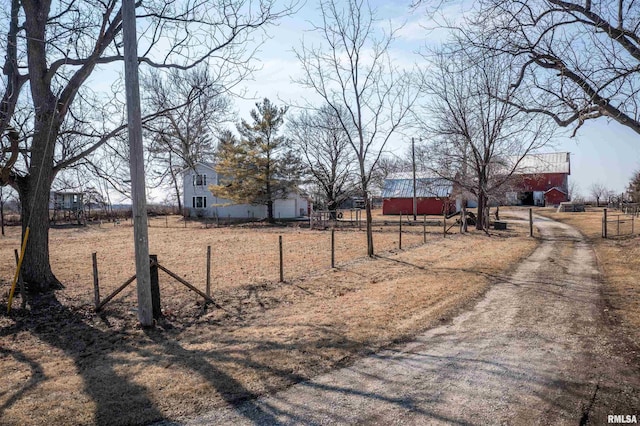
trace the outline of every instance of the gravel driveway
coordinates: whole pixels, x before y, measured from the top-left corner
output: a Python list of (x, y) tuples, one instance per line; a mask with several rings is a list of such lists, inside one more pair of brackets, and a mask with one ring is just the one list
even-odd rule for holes
[(569, 226), (541, 218), (535, 219), (542, 238), (542, 244), (506, 279), (495, 278), (496, 284), (473, 309), (457, 317), (450, 323), (431, 330), (417, 337), (415, 341), (359, 360), (349, 367), (334, 371), (275, 394), (247, 402), (233, 409), (220, 409), (190, 420), (185, 424), (556, 424), (606, 424), (608, 415), (636, 415), (640, 422), (640, 372), (637, 366), (625, 359), (603, 321), (599, 276), (592, 249), (576, 230)]

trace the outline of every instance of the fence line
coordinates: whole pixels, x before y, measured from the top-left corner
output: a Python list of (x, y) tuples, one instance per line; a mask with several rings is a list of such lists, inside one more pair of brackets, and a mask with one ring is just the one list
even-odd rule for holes
[(636, 225), (637, 209), (631, 214), (620, 213), (612, 215), (607, 209), (603, 209), (602, 226), (602, 237), (604, 238), (621, 237), (635, 235), (636, 231)]

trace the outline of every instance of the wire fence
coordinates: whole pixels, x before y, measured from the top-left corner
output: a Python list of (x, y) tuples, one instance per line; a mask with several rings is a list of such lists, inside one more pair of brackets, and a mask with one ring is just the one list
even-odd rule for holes
[(602, 237), (606, 238), (623, 237), (635, 235), (637, 232), (636, 227), (638, 219), (638, 211), (637, 207), (628, 214), (621, 212), (613, 213), (604, 208), (602, 222)]

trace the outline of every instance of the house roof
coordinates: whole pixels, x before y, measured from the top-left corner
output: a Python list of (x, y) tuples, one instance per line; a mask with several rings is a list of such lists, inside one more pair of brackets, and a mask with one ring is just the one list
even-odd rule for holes
[(528, 154), (522, 158), (515, 172), (517, 174), (557, 173), (570, 174), (570, 152), (556, 152), (552, 153)]
[[(416, 177), (416, 197), (422, 198), (439, 197), (447, 197), (451, 194), (453, 187), (451, 182), (441, 178), (431, 177)], [(385, 179), (384, 186), (382, 193), (383, 198), (413, 198), (413, 178), (404, 178), (403, 174), (394, 174), (389, 178)]]
[(546, 194), (550, 192), (555, 190), (556, 191), (566, 195), (568, 193), (562, 189), (558, 187), (553, 187), (544, 192)]
[(197, 166), (202, 166), (207, 168), (213, 171), (215, 171), (215, 164), (211, 163), (203, 162), (197, 162), (192, 166), (194, 167), (187, 167), (179, 173), (184, 174), (190, 171), (194, 171)]

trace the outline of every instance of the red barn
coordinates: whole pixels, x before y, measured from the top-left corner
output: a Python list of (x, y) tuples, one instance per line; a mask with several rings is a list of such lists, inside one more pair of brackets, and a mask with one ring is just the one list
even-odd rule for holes
[[(452, 202), (450, 198), (453, 188), (452, 183), (444, 179), (435, 177), (429, 177), (423, 174), (419, 174), (416, 179), (417, 214), (422, 215), (440, 215), (444, 211), (451, 212), (455, 210), (455, 202)], [(383, 214), (387, 215), (400, 214), (413, 214), (413, 200), (414, 194), (412, 173), (397, 173), (391, 175), (385, 180), (382, 194), (383, 202)]]
[(570, 173), (570, 153), (566, 152), (556, 152), (558, 153), (530, 154), (522, 158), (514, 174), (510, 187), (505, 194), (509, 204), (524, 205), (535, 205), (539, 206), (559, 204), (561, 202), (568, 201), (568, 177)]

